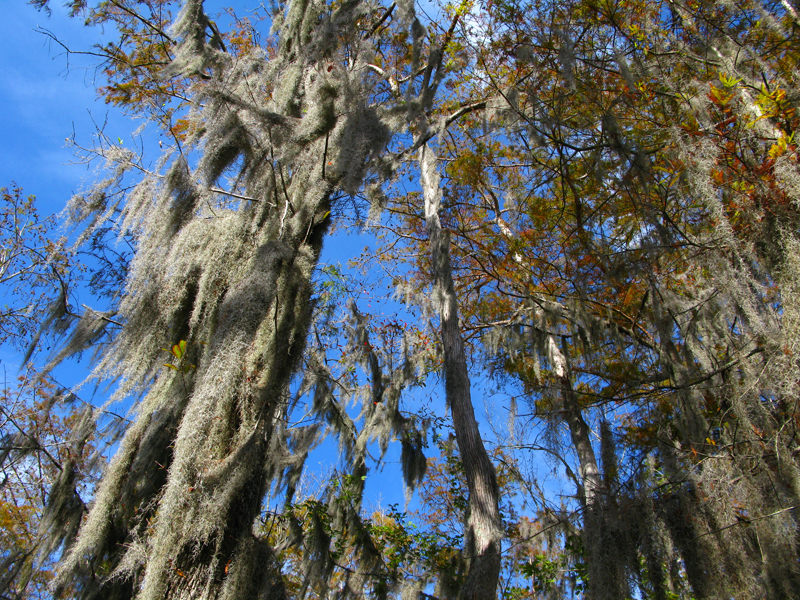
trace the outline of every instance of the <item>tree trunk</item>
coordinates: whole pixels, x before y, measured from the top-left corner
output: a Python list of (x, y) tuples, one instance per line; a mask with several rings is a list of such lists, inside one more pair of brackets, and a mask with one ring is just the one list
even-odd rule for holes
[(573, 447), (578, 457), (580, 482), (581, 486), (578, 493), (583, 508), (585, 561), (587, 561), (589, 582), (589, 597), (595, 600), (629, 597), (630, 592), (625, 573), (626, 550), (614, 534), (613, 519), (609, 519), (610, 509), (607, 491), (603, 494), (601, 475), (594, 449), (591, 442), (591, 430), (583, 417), (581, 408), (573, 388), (571, 371), (565, 341), (559, 349), (552, 335), (547, 338), (548, 352), (555, 373), (561, 385), (564, 418), (569, 428)]
[[(369, 101), (373, 85), (350, 58), (369, 46), (361, 30), (362, 9), (357, 1), (332, 11), (319, 2), (290, 2), (275, 56), (257, 50), (234, 61), (203, 44), (208, 22), (200, 0), (187, 0), (175, 27), (183, 41), (173, 67), (211, 74), (207, 83), (192, 89), (192, 98), (203, 110), (197, 118), (203, 129), (196, 169), (178, 157), (166, 173), (123, 207), (123, 220), (138, 226), (137, 248), (119, 310), (125, 325), (97, 368), (147, 388), (136, 420), (97, 492), (95, 503), (74, 546), (64, 554), (54, 588), (75, 597), (150, 600), (230, 600), (242, 598), (285, 599), (282, 568), (267, 540), (253, 534), (269, 485), (280, 486), (286, 469), (297, 468), (291, 453), (303, 454), (285, 430), (291, 379), (299, 367), (312, 317), (312, 281), (337, 191), (355, 194), (366, 176), (369, 164), (383, 153), (392, 135), (390, 116)], [(164, 342), (185, 344), (187, 361), (177, 354), (165, 366)], [(219, 180), (238, 170), (230, 192), (220, 191)], [(215, 198), (217, 193), (241, 200), (236, 206)], [(109, 198), (102, 182), (95, 197)], [(351, 40), (344, 55), (340, 35)], [(146, 444), (156, 431), (159, 445)]]
[(427, 230), (430, 241), (434, 283), (434, 301), (439, 311), (443, 349), (446, 398), (451, 410), (457, 443), (467, 478), (469, 495), (466, 549), (469, 561), (468, 574), (459, 595), (462, 600), (484, 600), (495, 598), (501, 563), (502, 524), (499, 511), (499, 493), (494, 466), (483, 444), (474, 413), (463, 341), (458, 318), (458, 308), (452, 275), (449, 248), (449, 236), (442, 229), (439, 216), (442, 195), (435, 154), (427, 143), (420, 147), (418, 156), (424, 199)]

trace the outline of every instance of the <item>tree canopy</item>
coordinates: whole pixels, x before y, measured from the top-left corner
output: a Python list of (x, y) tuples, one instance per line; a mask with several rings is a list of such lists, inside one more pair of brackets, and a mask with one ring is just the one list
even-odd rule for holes
[[(41, 226), (25, 236), (15, 215), (36, 215), (17, 190), (4, 193), (11, 238), (23, 263), (18, 276), (57, 287), (56, 301), (24, 304), (0, 320), (30, 318), (31, 349), (54, 332), (63, 334), (30, 390), (67, 357), (91, 348), (96, 358), (91, 378), (109, 385), (116, 399), (135, 399), (120, 445), (97, 484), (89, 450), (103, 438), (102, 410), (58, 417), (46, 436), (73, 436), (69, 456), (51, 455), (46, 477), (29, 475), (47, 448), (35, 401), (20, 406), (19, 426), (4, 410), (3, 490), (41, 490), (24, 504), (0, 506), (18, 519), (1, 540), (7, 589), (32, 598), (47, 585), (55, 597), (90, 599), (361, 598), (796, 598), (800, 587), (798, 524), (800, 493), (799, 397), (800, 177), (796, 142), (800, 19), (793, 1), (503, 0), (428, 7), (409, 2), (294, 0), (245, 13), (208, 16), (201, 0), (72, 0), (72, 15), (114, 31), (115, 40), (90, 50), (101, 62), (104, 100), (149, 123), (165, 143), (155, 164), (101, 132), (78, 152), (105, 165), (100, 181), (71, 199), (65, 211), (80, 248), (97, 258), (89, 266), (94, 308), (78, 308), (70, 295), (71, 260), (64, 241), (48, 242)], [(418, 508), (369, 511), (364, 487), (397, 442), (403, 479)], [(351, 226), (379, 240), (347, 269), (319, 262), (325, 240)], [(307, 458), (325, 438), (339, 449), (337, 469), (309, 494)], [(359, 289), (389, 286), (405, 314), (387, 318), (354, 301)], [(428, 384), (444, 402), (429, 407), (415, 399)], [(481, 403), (509, 427), (480, 418)], [(116, 236), (130, 252), (111, 251)]]

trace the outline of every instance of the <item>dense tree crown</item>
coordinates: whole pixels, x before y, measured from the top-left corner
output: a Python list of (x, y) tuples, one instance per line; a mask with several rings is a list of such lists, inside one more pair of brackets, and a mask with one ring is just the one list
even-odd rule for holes
[[(25, 301), (1, 314), (0, 333), (24, 326), (33, 351), (42, 340), (62, 334), (39, 374), (4, 392), (18, 401), (3, 412), (0, 595), (92, 599), (511, 598), (797, 598), (800, 594), (800, 412), (800, 177), (795, 132), (800, 122), (800, 22), (794, 0), (721, 2), (698, 0), (499, 0), (433, 7), (404, 2), (297, 0), (242, 14), (207, 15), (202, 0), (71, 0), (72, 15), (116, 32), (117, 39), (92, 51), (101, 58), (105, 101), (152, 124), (164, 151), (156, 165), (98, 131), (95, 144), (77, 150), (104, 163), (104, 179), (70, 200), (66, 211), (80, 250), (94, 255), (88, 281), (98, 306), (83, 309), (70, 293), (71, 254), (47, 232), (18, 189), (4, 190), (2, 285), (31, 280), (47, 289), (50, 301)], [(90, 348), (95, 352), (94, 378), (135, 403), (128, 422), (98, 409), (60, 408), (47, 376), (58, 362)], [(399, 444), (403, 479), (416, 508), (371, 511), (363, 490), (393, 442)], [(319, 262), (325, 239), (349, 226), (367, 231), (379, 240), (347, 269)], [(325, 437), (339, 448), (337, 468), (312, 492), (307, 458)], [(381, 317), (355, 298), (369, 286), (390, 287), (404, 316)], [(125, 434), (98, 481), (98, 448), (116, 437)], [(430, 405), (418, 401), (426, 384), (444, 401)], [(480, 419), (482, 406), (509, 426)]]

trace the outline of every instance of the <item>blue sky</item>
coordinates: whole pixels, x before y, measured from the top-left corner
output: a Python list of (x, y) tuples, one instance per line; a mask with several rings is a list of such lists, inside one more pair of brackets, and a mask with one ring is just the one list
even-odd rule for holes
[[(87, 174), (86, 167), (68, 164), (72, 159), (72, 152), (65, 144), (65, 139), (72, 135), (73, 123), (76, 132), (90, 132), (92, 128), (90, 112), (98, 119), (104, 119), (108, 110), (102, 102), (98, 102), (93, 84), (93, 71), (85, 69), (86, 61), (70, 60), (72, 68), (67, 71), (67, 57), (42, 34), (34, 31), (40, 26), (51, 30), (75, 47), (85, 47), (96, 41), (97, 31), (84, 28), (79, 20), (66, 18), (65, 12), (57, 3), (50, 18), (20, 0), (16, 0), (4, 8), (3, 35), (0, 39), (0, 129), (3, 138), (0, 147), (0, 181), (4, 186), (15, 180), (27, 193), (36, 195), (43, 213), (58, 212), (73, 191), (79, 189)], [(123, 119), (109, 112), (114, 122), (122, 124)]]

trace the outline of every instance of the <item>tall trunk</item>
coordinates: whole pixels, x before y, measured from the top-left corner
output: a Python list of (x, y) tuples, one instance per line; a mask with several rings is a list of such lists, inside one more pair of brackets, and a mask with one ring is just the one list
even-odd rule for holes
[(459, 595), (463, 600), (484, 600), (495, 598), (499, 575), (502, 526), (499, 510), (499, 491), (494, 467), (482, 441), (474, 413), (463, 341), (458, 320), (458, 306), (453, 282), (449, 248), (449, 236), (443, 231), (439, 217), (442, 195), (435, 154), (427, 143), (420, 147), (418, 156), (424, 200), (427, 231), (430, 241), (434, 283), (434, 299), (440, 315), (443, 350), (446, 398), (451, 410), (457, 443), (466, 474), (469, 493), (469, 513), (467, 525), (467, 552), (470, 558), (467, 576)]
[(560, 382), (565, 420), (569, 428), (574, 450), (578, 456), (580, 481), (583, 487), (579, 490), (579, 498), (584, 509), (594, 503), (599, 488), (601, 484), (600, 473), (595, 453), (590, 440), (590, 429), (582, 415), (581, 410), (573, 389), (566, 347), (563, 343), (560, 349), (551, 334), (547, 339), (547, 351), (554, 373)]
[[(216, 339), (209, 344), (209, 351), (217, 356), (201, 374), (209, 379), (234, 368), (224, 350), (249, 343), (261, 350), (250, 356), (240, 354), (240, 363), (251, 375), (251, 387), (230, 403), (221, 398), (215, 381), (199, 385), (192, 397), (175, 439), (175, 457), (159, 508), (169, 514), (182, 515), (180, 524), (169, 518), (158, 518), (154, 534), (153, 548), (170, 548), (170, 552), (155, 551), (148, 562), (140, 598), (168, 598), (183, 599), (260, 596), (278, 600), (286, 596), (272, 549), (264, 540), (254, 538), (252, 530), (270, 481), (265, 468), (277, 448), (275, 422), (281, 420), (289, 383), (302, 355), (311, 316), (311, 277), (321, 250), (325, 225), (315, 224), (329, 208), (328, 198), (307, 198), (293, 219), (285, 219), (283, 239), (263, 245), (259, 258), (267, 264), (227, 293), (220, 308)], [(260, 305), (268, 318), (243, 323), (242, 312), (249, 305)], [(216, 525), (207, 532), (198, 527), (206, 511), (215, 513)], [(196, 494), (206, 489), (208, 496), (198, 503), (186, 489)]]
[(584, 514), (584, 545), (588, 570), (590, 599), (597, 600), (629, 597), (629, 591), (625, 571), (626, 552), (614, 535), (614, 529), (609, 521), (607, 497), (600, 494), (602, 485), (600, 469), (590, 438), (591, 431), (582, 414), (581, 408), (573, 388), (571, 372), (566, 344), (562, 342), (561, 349), (556, 344), (552, 335), (547, 338), (548, 352), (555, 374), (560, 382), (565, 420), (569, 428), (573, 447), (578, 457), (581, 488), (578, 492)]
[[(357, 1), (331, 11), (325, 3), (290, 1), (275, 56), (257, 50), (234, 61), (202, 43), (208, 27), (201, 0), (187, 0), (174, 28), (183, 39), (173, 67), (212, 74), (190, 94), (201, 110), (203, 138), (190, 151), (198, 153), (196, 169), (178, 157), (162, 179), (149, 175), (122, 207), (124, 226), (138, 227), (137, 248), (119, 310), (125, 325), (97, 368), (147, 390), (135, 422), (97, 492), (94, 505), (73, 547), (63, 554), (55, 590), (83, 599), (150, 600), (231, 600), (235, 598), (285, 599), (281, 568), (267, 538), (253, 533), (269, 485), (281, 486), (285, 470), (298, 468), (292, 453), (302, 454), (314, 438), (290, 437), (285, 428), (291, 379), (299, 367), (312, 315), (313, 275), (331, 217), (333, 197), (340, 189), (354, 195), (367, 175), (368, 165), (383, 153), (392, 134), (390, 114), (369, 102), (372, 85), (352, 56), (361, 56), (361, 20), (368, 9)], [(164, 338), (173, 344), (185, 342), (188, 360), (164, 369)], [(114, 214), (77, 199), (76, 215)], [(230, 191), (220, 190), (218, 180), (238, 171)], [(111, 198), (104, 181), (93, 191), (94, 197)], [(242, 201), (236, 206), (217, 199), (216, 194)], [(339, 36), (350, 40), (344, 53)]]

